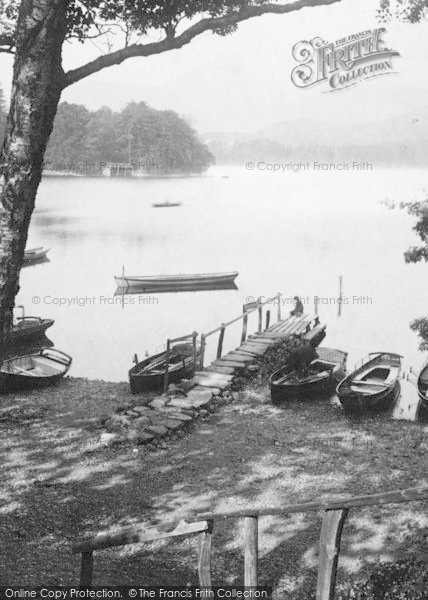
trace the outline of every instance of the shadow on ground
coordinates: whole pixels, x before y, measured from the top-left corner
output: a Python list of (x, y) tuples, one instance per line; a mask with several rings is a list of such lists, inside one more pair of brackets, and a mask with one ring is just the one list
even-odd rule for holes
[[(75, 585), (79, 577), (79, 556), (70, 555), (71, 542), (84, 535), (138, 524), (147, 526), (188, 516), (195, 511), (220, 510), (258, 505), (277, 506), (346, 494), (360, 495), (426, 484), (426, 430), (419, 424), (374, 417), (352, 422), (327, 401), (296, 402), (279, 408), (270, 405), (268, 392), (243, 394), (240, 402), (221, 409), (209, 421), (195, 425), (190, 435), (154, 453), (141, 446), (124, 445), (116, 448), (101, 448), (97, 443), (100, 433), (95, 427), (101, 417), (112, 413), (118, 405), (130, 402), (127, 385), (69, 379), (53, 391), (0, 397), (0, 450), (2, 486), (0, 569), (0, 585)], [(299, 514), (286, 517), (267, 517), (260, 520), (260, 583), (274, 586), (278, 597), (309, 600), (315, 585), (320, 518), (318, 514)], [(339, 576), (342, 581), (365, 570), (367, 562), (405, 556), (407, 552), (422, 553), (419, 544), (427, 524), (424, 505), (415, 504), (351, 511), (344, 532)], [(196, 538), (120, 548), (95, 553), (95, 584), (179, 585), (196, 582)], [(243, 582), (242, 522), (235, 520), (216, 524), (214, 539), (213, 570), (214, 585)]]

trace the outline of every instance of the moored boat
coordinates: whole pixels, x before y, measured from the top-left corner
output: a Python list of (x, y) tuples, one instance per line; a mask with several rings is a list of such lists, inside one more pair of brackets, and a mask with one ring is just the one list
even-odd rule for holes
[(160, 208), (175, 207), (181, 206), (181, 203), (179, 202), (172, 202), (166, 201), (164, 202), (154, 203), (153, 202), (152, 207), (156, 208)]
[(337, 386), (337, 394), (345, 411), (349, 413), (363, 413), (391, 409), (400, 394), (401, 356), (395, 353), (385, 352), (375, 352), (362, 359), (351, 374), (345, 377)]
[(420, 372), (418, 377), (417, 384), (419, 399), (419, 403), (417, 411), (417, 417), (424, 420), (428, 419), (428, 361), (422, 368)]
[(4, 360), (0, 368), (0, 388), (2, 392), (15, 391), (37, 388), (55, 384), (66, 375), (70, 368), (72, 362), (72, 358), (66, 354), (54, 348), (45, 348), (20, 356), (9, 358)]
[(24, 259), (24, 264), (32, 263), (34, 262), (41, 261), (47, 258), (47, 253), (49, 252), (49, 248), (39, 247), (36, 248), (25, 250)]
[(343, 376), (346, 370), (347, 353), (340, 350), (318, 347), (316, 350), (317, 358), (313, 359), (308, 365), (305, 375), (302, 375), (288, 364), (271, 375), (270, 382), (271, 397), (273, 402), (277, 402), (299, 396), (305, 396), (322, 395), (334, 390), (338, 382)]
[(22, 316), (17, 318), (10, 331), (8, 337), (7, 342), (12, 345), (37, 338), (43, 336), (48, 328), (54, 324), (54, 320), (50, 319), (43, 319), (39, 317), (31, 316), (26, 316), (24, 313), (24, 308), (20, 307), (22, 310)]
[(137, 288), (141, 291), (155, 289), (161, 289), (163, 286), (170, 289), (175, 287), (179, 288), (187, 286), (220, 285), (232, 284), (239, 273), (235, 270), (234, 272), (199, 274), (158, 275), (144, 276), (115, 276), (116, 285), (120, 288)]
[[(164, 383), (167, 359), (167, 354), (165, 350), (164, 352), (154, 355), (140, 362), (130, 369), (129, 374), (130, 389), (133, 394), (149, 391), (161, 390)], [(168, 370), (168, 379), (169, 383), (176, 383), (183, 379), (191, 376), (195, 368), (195, 360), (193, 344), (185, 344), (181, 343), (171, 347)], [(196, 357), (200, 349), (197, 347)]]

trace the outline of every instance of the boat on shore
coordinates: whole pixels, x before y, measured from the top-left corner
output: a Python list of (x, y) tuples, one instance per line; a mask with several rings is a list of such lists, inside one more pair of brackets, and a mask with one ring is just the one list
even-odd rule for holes
[(30, 264), (36, 262), (42, 261), (47, 258), (47, 255), (49, 251), (49, 248), (39, 247), (36, 248), (25, 250), (24, 257), (24, 264)]
[[(135, 366), (130, 369), (129, 374), (130, 389), (133, 394), (142, 393), (148, 391), (158, 391), (162, 389), (164, 383), (164, 379), (167, 363), (167, 352), (165, 351), (138, 362), (137, 357)], [(171, 347), (170, 353), (168, 371), (168, 379), (169, 383), (178, 383), (181, 379), (191, 377), (195, 368), (195, 352), (193, 344), (181, 343)], [(196, 359), (199, 354), (199, 347), (196, 348)]]
[(417, 386), (419, 398), (419, 403), (417, 411), (417, 417), (422, 420), (428, 420), (428, 361), (422, 368), (419, 374), (417, 382)]
[(174, 202), (164, 201), (166, 202), (154, 203), (153, 202), (152, 207), (157, 208), (161, 208), (178, 207), (182, 205), (182, 203), (180, 202)]
[(154, 289), (158, 290), (164, 287), (173, 292), (175, 287), (176, 288), (216, 285), (232, 285), (239, 273), (235, 270), (234, 272), (199, 274), (158, 275), (146, 276), (115, 276), (116, 285), (120, 288), (138, 288), (139, 291), (150, 291)]
[(72, 358), (66, 354), (54, 348), (44, 348), (24, 355), (8, 358), (4, 360), (0, 368), (0, 388), (1, 392), (17, 391), (29, 389), (34, 389), (55, 384), (66, 375), (70, 368), (72, 362)]
[(360, 361), (353, 372), (342, 380), (337, 387), (337, 394), (346, 413), (361, 413), (382, 411), (392, 408), (400, 394), (400, 381), (402, 356), (395, 353), (385, 352), (371, 353)]
[(344, 375), (346, 370), (347, 353), (340, 350), (318, 347), (316, 349), (317, 357), (309, 363), (307, 370), (307, 374), (303, 376), (288, 364), (283, 367), (272, 374), (270, 381), (271, 398), (273, 403), (285, 400), (289, 400), (295, 397), (302, 396), (324, 395), (334, 390), (337, 384)]

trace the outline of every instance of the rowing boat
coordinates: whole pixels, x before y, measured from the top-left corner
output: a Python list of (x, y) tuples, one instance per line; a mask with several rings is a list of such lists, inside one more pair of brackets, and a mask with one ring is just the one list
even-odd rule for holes
[[(162, 389), (167, 363), (167, 351), (154, 355), (140, 362), (136, 358), (136, 365), (130, 369), (129, 374), (130, 389), (133, 394)], [(168, 379), (169, 383), (177, 383), (182, 379), (192, 376), (195, 366), (195, 351), (192, 344), (177, 344), (171, 348), (168, 370)], [(199, 353), (198, 346), (196, 349), (196, 359)]]
[(47, 258), (47, 253), (49, 252), (49, 248), (40, 247), (36, 248), (25, 250), (24, 257), (24, 264), (32, 263), (34, 262), (41, 261)]
[(271, 397), (273, 402), (277, 402), (299, 396), (305, 396), (324, 395), (332, 391), (343, 376), (346, 370), (347, 353), (339, 350), (323, 348), (316, 348), (317, 357), (310, 362), (307, 368), (307, 372), (304, 376), (289, 364), (287, 364), (271, 375), (270, 381)]
[(419, 374), (417, 382), (418, 393), (419, 397), (419, 402), (417, 414), (418, 418), (425, 420), (428, 418), (428, 361), (422, 368)]
[(72, 362), (72, 358), (66, 354), (54, 348), (44, 348), (21, 356), (5, 359), (0, 368), (0, 390), (4, 392), (38, 388), (54, 384), (64, 377), (69, 370)]
[(141, 291), (156, 289), (165, 287), (170, 289), (186, 287), (210, 285), (224, 285), (233, 283), (239, 273), (235, 270), (234, 272), (199, 274), (158, 275), (144, 276), (115, 276), (115, 281), (119, 288), (137, 288)]
[(359, 362), (352, 373), (343, 379), (337, 386), (337, 394), (345, 411), (351, 413), (362, 413), (385, 410), (392, 408), (400, 393), (401, 356), (397, 354), (388, 352), (375, 352), (370, 354)]

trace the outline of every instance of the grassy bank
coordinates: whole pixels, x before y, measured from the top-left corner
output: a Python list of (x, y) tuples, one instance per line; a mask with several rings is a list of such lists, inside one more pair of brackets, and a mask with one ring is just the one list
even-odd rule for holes
[[(79, 572), (79, 558), (70, 555), (70, 543), (83, 534), (140, 523), (148, 525), (181, 517), (195, 510), (222, 509), (259, 505), (277, 505), (319, 499), (338, 494), (360, 495), (426, 484), (426, 428), (418, 424), (375, 417), (349, 421), (338, 408), (325, 401), (297, 402), (285, 407), (271, 406), (267, 388), (242, 392), (240, 401), (222, 408), (205, 422), (195, 425), (191, 434), (154, 452), (130, 444), (111, 448), (103, 446), (99, 421), (132, 398), (126, 385), (67, 378), (58, 388), (33, 393), (0, 397), (0, 442), (3, 506), (0, 512), (0, 534), (3, 542), (0, 548), (0, 585), (77, 584)], [(427, 528), (426, 505), (412, 504), (352, 511), (344, 531), (339, 578), (342, 582), (368, 574), (370, 563), (421, 554), (423, 528)], [(320, 520), (318, 515), (293, 515), (287, 518), (267, 518), (260, 520), (260, 583), (275, 586), (277, 598), (309, 599), (314, 588)], [(196, 543), (189, 540), (101, 552), (95, 558), (95, 584), (169, 584), (196, 583)], [(217, 526), (214, 538), (214, 584), (242, 583), (243, 563), (240, 523), (235, 521)]]

